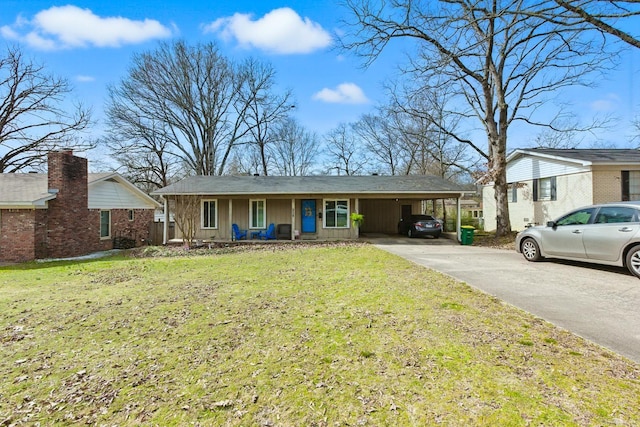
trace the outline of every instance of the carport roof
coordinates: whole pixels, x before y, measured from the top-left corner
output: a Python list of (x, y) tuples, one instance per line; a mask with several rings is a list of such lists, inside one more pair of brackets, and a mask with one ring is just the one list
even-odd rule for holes
[(352, 194), (375, 195), (427, 194), (441, 195), (446, 192), (448, 197), (458, 197), (470, 191), (464, 187), (436, 176), (420, 175), (388, 176), (375, 175), (371, 176), (305, 176), (301, 177), (281, 176), (193, 176), (153, 192), (154, 195), (261, 195)]

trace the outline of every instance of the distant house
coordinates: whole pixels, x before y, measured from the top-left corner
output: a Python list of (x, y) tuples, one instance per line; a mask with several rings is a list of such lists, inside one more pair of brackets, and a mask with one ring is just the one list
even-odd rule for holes
[[(397, 234), (399, 220), (415, 213), (426, 213), (427, 200), (448, 199), (458, 199), (468, 191), (463, 187), (435, 176), (317, 176), (295, 177), (265, 176), (201, 176), (191, 177), (151, 193), (163, 197), (166, 209), (170, 209), (175, 200), (181, 197), (190, 196), (197, 198), (199, 205), (195, 239), (231, 239), (232, 224), (238, 224), (239, 228), (249, 230), (248, 236), (267, 229), (270, 224), (281, 225), (288, 233), (280, 238), (291, 240), (296, 238), (309, 239), (357, 239), (361, 233)], [(359, 228), (353, 227), (349, 216), (354, 212), (364, 215), (364, 221)], [(182, 237), (176, 229), (176, 237)]]
[[(507, 172), (509, 211), (512, 229), (521, 230), (530, 224), (543, 224), (550, 220), (554, 219), (571, 209), (590, 204), (628, 200), (640, 200), (640, 150), (630, 149), (519, 149), (510, 154), (507, 159)], [(483, 187), (483, 207), (485, 230), (496, 230), (496, 209), (493, 182)]]
[(113, 248), (115, 238), (121, 237), (130, 239), (141, 245), (148, 236), (149, 223), (153, 222), (154, 210), (162, 206), (117, 173), (88, 174), (87, 159), (74, 156), (70, 150), (48, 153), (48, 174), (20, 173), (0, 174), (0, 262), (19, 262), (44, 258), (70, 257)]

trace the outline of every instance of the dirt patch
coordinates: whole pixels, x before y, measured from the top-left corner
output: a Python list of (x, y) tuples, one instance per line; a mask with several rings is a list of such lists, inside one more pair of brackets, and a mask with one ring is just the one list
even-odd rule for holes
[(518, 232), (512, 232), (506, 235), (498, 237), (493, 233), (479, 232), (474, 235), (473, 245), (475, 246), (488, 247), (498, 249), (511, 250), (511, 251), (515, 250), (515, 239)]
[(217, 242), (209, 243), (191, 248), (177, 245), (161, 246), (152, 246), (136, 248), (127, 252), (130, 257), (135, 258), (170, 257), (234, 253), (255, 252), (271, 252), (291, 250), (300, 250), (312, 247), (316, 248), (321, 247), (333, 248), (346, 247), (358, 247), (370, 244), (366, 242), (344, 241), (291, 241), (269, 242), (236, 242)]

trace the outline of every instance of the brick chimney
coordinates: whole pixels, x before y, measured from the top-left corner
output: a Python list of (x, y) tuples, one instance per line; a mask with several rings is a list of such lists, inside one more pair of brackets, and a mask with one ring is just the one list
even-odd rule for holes
[(90, 251), (90, 227), (88, 204), (88, 165), (86, 159), (74, 156), (72, 151), (68, 150), (50, 152), (48, 156), (48, 191), (56, 194), (56, 198), (48, 203), (47, 240), (47, 257), (64, 257), (81, 255)]

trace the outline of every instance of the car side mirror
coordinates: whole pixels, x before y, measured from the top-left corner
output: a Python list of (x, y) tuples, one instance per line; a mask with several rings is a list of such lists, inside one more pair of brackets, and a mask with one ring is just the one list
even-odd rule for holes
[(548, 221), (546, 224), (546, 226), (554, 229), (558, 226), (557, 225), (555, 221)]

